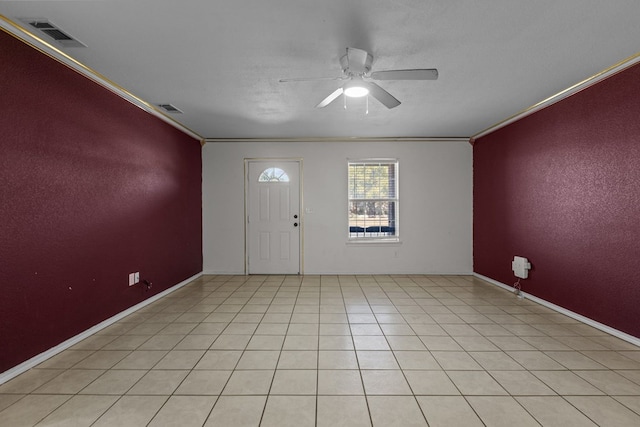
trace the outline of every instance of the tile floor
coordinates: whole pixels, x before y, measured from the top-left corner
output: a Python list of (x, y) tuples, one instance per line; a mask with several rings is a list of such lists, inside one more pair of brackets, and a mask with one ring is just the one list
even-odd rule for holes
[(640, 426), (640, 348), (474, 278), (465, 276), (204, 276), (105, 329), (16, 378), (0, 386), (0, 425), (5, 426), (262, 426), (403, 426)]

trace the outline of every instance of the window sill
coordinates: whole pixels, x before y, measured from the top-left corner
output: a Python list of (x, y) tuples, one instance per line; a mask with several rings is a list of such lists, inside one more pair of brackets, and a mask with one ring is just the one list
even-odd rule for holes
[(396, 246), (403, 244), (399, 239), (380, 239), (376, 240), (372, 239), (371, 240), (363, 239), (359, 240), (353, 239), (355, 240), (348, 240), (345, 245), (352, 245), (356, 246), (361, 245), (370, 245), (375, 246), (379, 245)]

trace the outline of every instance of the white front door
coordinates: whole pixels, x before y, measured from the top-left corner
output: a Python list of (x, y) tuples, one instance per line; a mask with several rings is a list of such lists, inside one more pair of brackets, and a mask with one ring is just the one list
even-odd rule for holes
[(247, 160), (246, 192), (247, 266), (248, 274), (300, 274), (300, 232), (301, 228), (300, 205), (300, 185), (299, 181), (301, 162), (294, 160)]

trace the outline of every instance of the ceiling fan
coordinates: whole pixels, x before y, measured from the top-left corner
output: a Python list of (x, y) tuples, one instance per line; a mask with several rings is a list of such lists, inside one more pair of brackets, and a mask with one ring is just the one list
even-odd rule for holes
[(435, 80), (439, 77), (437, 69), (412, 69), (377, 71), (371, 72), (371, 67), (373, 60), (373, 56), (365, 50), (354, 48), (346, 48), (346, 54), (340, 58), (343, 75), (338, 77), (320, 78), (304, 78), (280, 79), (279, 82), (313, 81), (318, 80), (331, 80), (346, 81), (343, 86), (337, 89), (321, 101), (315, 108), (324, 108), (343, 94), (347, 97), (354, 97), (371, 96), (390, 109), (398, 106), (401, 102), (380, 86), (370, 80)]

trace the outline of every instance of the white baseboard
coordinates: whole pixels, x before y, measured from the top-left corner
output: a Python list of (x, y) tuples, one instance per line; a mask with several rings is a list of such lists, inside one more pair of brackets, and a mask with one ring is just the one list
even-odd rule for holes
[[(525, 298), (544, 306), (569, 317), (616, 337), (640, 347), (640, 338), (633, 336), (611, 327), (579, 314), (545, 300), (525, 292), (522, 292)], [(473, 276), (509, 291), (513, 293), (514, 289), (513, 286), (510, 286), (474, 272)]]
[(175, 285), (170, 288), (143, 301), (115, 315), (69, 339), (46, 351), (41, 353), (22, 363), (0, 374), (0, 385), (50, 358), (78, 343), (84, 339), (109, 326), (127, 316), (177, 290), (194, 280), (202, 276), (201, 272)]

